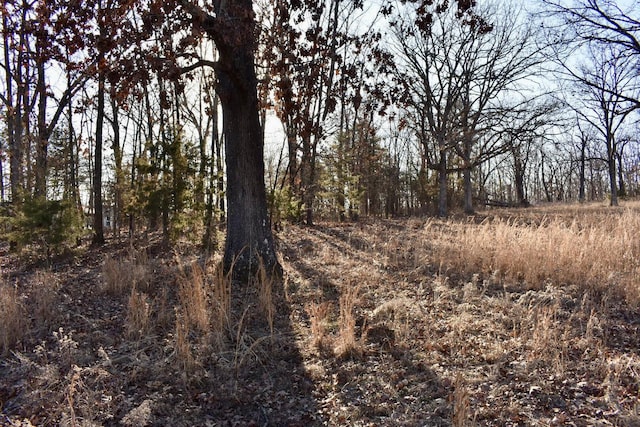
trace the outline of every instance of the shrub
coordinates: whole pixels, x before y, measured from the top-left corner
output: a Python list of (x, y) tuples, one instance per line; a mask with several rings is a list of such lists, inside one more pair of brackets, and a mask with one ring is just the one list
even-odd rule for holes
[(9, 240), (21, 248), (30, 245), (35, 245), (45, 249), (47, 256), (60, 252), (64, 249), (76, 244), (77, 240), (83, 233), (82, 219), (81, 214), (72, 200), (48, 200), (44, 198), (32, 198), (25, 200), (19, 209), (11, 211), (5, 209), (3, 221), (9, 230), (7, 234)]

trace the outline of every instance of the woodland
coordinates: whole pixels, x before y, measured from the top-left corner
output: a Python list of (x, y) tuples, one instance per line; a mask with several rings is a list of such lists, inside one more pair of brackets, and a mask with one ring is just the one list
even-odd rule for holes
[(625, 0), (539, 0), (532, 2), (481, 0), (231, 0), (111, 0), (83, 1), (5, 0), (1, 6), (0, 151), (0, 425), (630, 425), (640, 425), (640, 222), (640, 4)]

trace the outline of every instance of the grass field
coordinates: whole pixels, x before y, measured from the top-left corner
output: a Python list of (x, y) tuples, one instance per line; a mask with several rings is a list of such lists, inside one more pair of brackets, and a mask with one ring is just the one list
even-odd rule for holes
[(473, 217), (366, 220), (356, 223), (324, 223), (314, 227), (288, 226), (276, 236), (285, 275), (283, 281), (274, 282), (261, 275), (249, 286), (231, 286), (217, 267), (219, 258), (205, 259), (188, 242), (167, 250), (155, 234), (133, 242), (112, 240), (103, 248), (60, 261), (50, 270), (28, 265), (1, 247), (0, 337), (0, 425), (259, 426), (452, 426), (640, 425), (640, 202), (626, 202), (619, 209), (599, 205), (554, 205), (524, 209), (484, 211)]

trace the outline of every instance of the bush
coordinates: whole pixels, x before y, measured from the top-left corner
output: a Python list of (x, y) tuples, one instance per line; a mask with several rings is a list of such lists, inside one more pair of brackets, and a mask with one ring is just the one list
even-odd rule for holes
[(48, 257), (76, 243), (78, 238), (82, 236), (83, 230), (81, 214), (73, 202), (69, 200), (47, 200), (43, 198), (26, 199), (21, 207), (13, 211), (5, 210), (2, 222), (8, 230), (7, 236), (9, 241), (20, 249), (28, 245), (35, 245), (45, 249)]

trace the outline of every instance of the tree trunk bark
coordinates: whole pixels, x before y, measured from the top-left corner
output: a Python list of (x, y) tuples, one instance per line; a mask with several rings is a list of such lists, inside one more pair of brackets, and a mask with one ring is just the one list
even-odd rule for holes
[(463, 171), (464, 200), (464, 212), (469, 215), (473, 215), (475, 212), (473, 204), (473, 188), (471, 172), (472, 172), (470, 167), (466, 167)]
[[(260, 263), (266, 268), (268, 273), (281, 272), (281, 267), (277, 259), (274, 243), (267, 212), (267, 203), (264, 179), (263, 143), (257, 95), (257, 80), (254, 67), (254, 55), (250, 45), (240, 43), (234, 46), (218, 46), (220, 53), (220, 64), (217, 89), (223, 112), (223, 130), (225, 138), (227, 181), (227, 207), (228, 211), (227, 230), (223, 262), (225, 271), (231, 271), (235, 280), (246, 281), (258, 270)], [(234, 37), (229, 37), (228, 41), (233, 41)]]
[(610, 191), (611, 195), (610, 200), (610, 206), (618, 206), (618, 193), (616, 181), (616, 166), (615, 155), (612, 150), (609, 150), (608, 157), (608, 175), (610, 183)]
[(93, 225), (94, 227), (93, 244), (98, 245), (104, 244), (103, 210), (102, 191), (102, 158), (103, 136), (104, 109), (105, 97), (105, 76), (103, 71), (100, 71), (98, 78), (97, 109), (96, 126), (96, 134), (94, 163), (93, 180), (93, 186), (94, 218)]
[(616, 153), (617, 163), (618, 185), (618, 196), (622, 198), (626, 197), (626, 188), (624, 180), (624, 172), (622, 166), (622, 155), (620, 152)]
[(35, 196), (38, 197), (46, 198), (46, 181), (48, 148), (48, 139), (46, 119), (47, 101), (47, 95), (45, 77), (45, 65), (42, 50), (43, 48), (38, 40), (37, 53), (37, 83), (36, 90), (38, 97), (38, 116), (37, 123), (38, 133), (36, 145), (36, 159), (35, 182)]
[(446, 151), (440, 151), (440, 158), (438, 168), (439, 198), (438, 196), (438, 216), (443, 218), (447, 216), (447, 192), (448, 188), (447, 157)]
[(120, 139), (119, 107), (116, 98), (117, 95), (114, 87), (111, 87), (111, 94), (112, 123), (113, 137), (112, 148), (114, 156), (115, 175), (114, 198), (113, 214), (112, 225), (115, 235), (119, 236), (121, 227), (123, 207), (124, 173), (122, 164), (123, 160), (123, 154)]
[(581, 204), (585, 201), (585, 183), (586, 179), (585, 175), (586, 153), (586, 139), (581, 140), (580, 154), (579, 177), (579, 192), (578, 199)]

